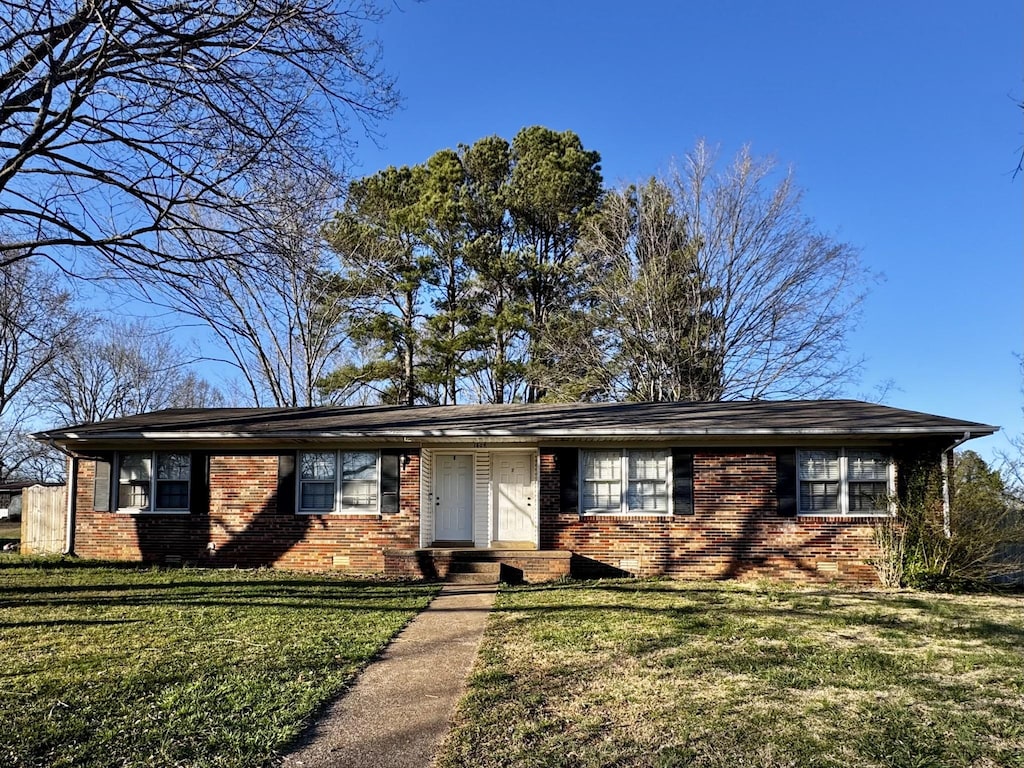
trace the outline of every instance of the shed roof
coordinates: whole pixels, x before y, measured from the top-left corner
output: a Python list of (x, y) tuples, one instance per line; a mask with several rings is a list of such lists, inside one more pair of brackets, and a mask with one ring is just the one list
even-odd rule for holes
[(376, 406), (334, 406), (303, 408), (255, 408), (169, 409), (128, 417), (49, 430), (34, 435), (68, 447), (133, 440), (216, 441), (244, 441), (342, 439), (522, 438), (563, 439), (707, 437), (860, 436), (947, 436), (951, 438), (988, 436), (999, 428), (990, 425), (851, 400), (818, 400), (814, 401), (772, 401), (470, 405), (426, 407)]

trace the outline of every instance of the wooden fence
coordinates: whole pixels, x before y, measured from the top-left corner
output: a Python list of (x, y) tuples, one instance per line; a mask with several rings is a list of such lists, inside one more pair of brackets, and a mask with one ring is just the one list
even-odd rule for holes
[(66, 486), (47, 486), (35, 485), (23, 490), (21, 549), (22, 554), (59, 554), (64, 551), (66, 544)]

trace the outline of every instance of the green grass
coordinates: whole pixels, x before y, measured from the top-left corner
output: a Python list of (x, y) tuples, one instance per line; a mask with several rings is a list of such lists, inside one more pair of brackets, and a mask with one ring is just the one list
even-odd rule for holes
[(894, 768), (1024, 766), (1024, 599), (1018, 597), (960, 596), (794, 589), (781, 586), (621, 581), (519, 588), (501, 593), (455, 727), (443, 746), (439, 767), (628, 766), (774, 767), (881, 766)]
[(0, 546), (9, 542), (19, 542), (21, 534), (21, 520), (14, 520), (4, 519), (0, 521)]
[(258, 766), (271, 764), (312, 715), (345, 688), (369, 659), (430, 600), (435, 587), (357, 583), (326, 576), (238, 570), (152, 570), (70, 561), (2, 559), (0, 571), (0, 766)]

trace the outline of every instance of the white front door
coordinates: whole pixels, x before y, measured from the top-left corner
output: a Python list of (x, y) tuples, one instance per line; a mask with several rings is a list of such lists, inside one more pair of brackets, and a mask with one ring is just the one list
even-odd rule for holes
[(495, 539), (504, 542), (526, 542), (537, 544), (537, 498), (534, 479), (534, 469), (535, 455), (527, 453), (494, 453), (492, 459), (492, 474), (495, 501), (496, 533)]
[(439, 452), (434, 456), (435, 470), (434, 491), (435, 513), (435, 524), (434, 539), (438, 541), (471, 541), (473, 537), (473, 456), (463, 454), (444, 454)]

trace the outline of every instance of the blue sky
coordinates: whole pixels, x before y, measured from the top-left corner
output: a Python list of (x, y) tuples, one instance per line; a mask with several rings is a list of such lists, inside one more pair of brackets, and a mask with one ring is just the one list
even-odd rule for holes
[[(850, 342), (852, 352), (868, 357), (862, 381), (847, 394), (870, 397), (876, 385), (893, 380), (886, 404), (1000, 425), (1011, 435), (1022, 432), (1020, 353), (1024, 352), (1024, 176), (1012, 177), (1024, 139), (1024, 114), (1016, 104), (1024, 97), (1024, 6), (1019, 0), (985, 0), (981, 2), (730, 0), (700, 3), (662, 2), (432, 0), (423, 4), (399, 0), (376, 33), (384, 47), (384, 64), (403, 94), (403, 108), (380, 126), (385, 135), (378, 146), (360, 137), (355, 175), (423, 161), (435, 151), (496, 133), (510, 139), (521, 127), (537, 124), (578, 133), (586, 147), (600, 151), (606, 184), (633, 182), (665, 169), (703, 137), (729, 158), (743, 143), (792, 167), (806, 193), (804, 210), (822, 229), (860, 249), (865, 268), (885, 275), (866, 301), (863, 320)], [(997, 435), (970, 445), (990, 458), (1006, 439)]]

